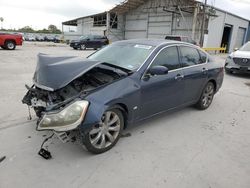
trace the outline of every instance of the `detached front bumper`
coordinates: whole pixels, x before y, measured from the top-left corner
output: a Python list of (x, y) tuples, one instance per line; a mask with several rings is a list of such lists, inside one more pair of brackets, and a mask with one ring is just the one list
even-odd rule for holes
[(47, 112), (45, 112), (42, 116), (40, 120), (38, 121), (37, 130), (40, 131), (46, 130), (50, 130), (58, 132), (65, 132), (73, 130), (77, 128), (84, 120), (89, 104), (89, 102), (84, 100), (80, 100), (69, 104), (65, 107), (63, 109)]

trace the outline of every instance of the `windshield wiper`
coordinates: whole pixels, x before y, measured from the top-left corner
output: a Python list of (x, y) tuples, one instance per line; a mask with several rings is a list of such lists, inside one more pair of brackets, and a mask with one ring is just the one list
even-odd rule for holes
[(132, 74), (133, 72), (133, 71), (119, 66), (117, 65), (112, 64), (105, 62), (101, 64), (103, 64), (104, 65), (115, 68), (115, 69), (119, 69), (128, 74)]

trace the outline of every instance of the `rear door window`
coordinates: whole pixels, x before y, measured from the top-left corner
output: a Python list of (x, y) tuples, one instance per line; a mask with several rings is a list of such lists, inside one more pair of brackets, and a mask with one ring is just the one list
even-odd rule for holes
[(180, 49), (180, 56), (181, 62), (183, 67), (186, 67), (196, 65), (200, 63), (200, 56), (197, 49), (191, 47), (185, 46), (181, 46)]
[(206, 53), (201, 51), (202, 50), (198, 50), (200, 55), (200, 60), (199, 64), (202, 64), (207, 62), (207, 54)]

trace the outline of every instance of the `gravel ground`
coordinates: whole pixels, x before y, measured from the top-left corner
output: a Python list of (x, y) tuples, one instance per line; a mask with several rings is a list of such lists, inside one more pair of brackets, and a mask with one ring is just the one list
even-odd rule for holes
[[(63, 144), (54, 138), (51, 142), (49, 149), (52, 153), (53, 159), (47, 161), (36, 155), (44, 138), (51, 134), (47, 132), (35, 132), (35, 120), (27, 120), (28, 111), (26, 106), (21, 104), (21, 100), (26, 91), (24, 84), (32, 84), (31, 78), (36, 64), (36, 55), (40, 53), (85, 56), (94, 51), (76, 51), (65, 45), (49, 43), (27, 43), (13, 51), (0, 50), (0, 133), (0, 157), (7, 156), (4, 160), (0, 162), (0, 188), (20, 187), (28, 188), (39, 187), (91, 187), (150, 188), (155, 187), (188, 188), (250, 188), (250, 76), (239, 76), (225, 75), (224, 85), (217, 94), (211, 107), (205, 111), (199, 111), (191, 107), (186, 108), (179, 111), (159, 116), (126, 130), (128, 137), (123, 137), (113, 149), (101, 155), (92, 155), (76, 143), (69, 143)], [(225, 55), (215, 57), (220, 62), (224, 62)]]

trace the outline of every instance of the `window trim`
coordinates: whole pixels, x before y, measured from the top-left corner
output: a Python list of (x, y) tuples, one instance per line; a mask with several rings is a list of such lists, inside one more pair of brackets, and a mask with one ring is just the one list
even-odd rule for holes
[[(179, 57), (181, 65), (182, 68), (192, 67), (197, 65), (201, 65), (205, 63), (200, 63), (189, 66), (184, 67), (186, 66), (183, 65), (182, 59), (181, 61), (182, 58), (180, 57), (182, 56), (181, 47), (189, 47), (195, 50), (196, 50), (196, 51), (198, 54), (199, 60), (201, 60), (201, 55), (198, 48), (195, 48), (191, 46), (181, 45), (183, 46), (178, 46), (179, 50)], [(208, 56), (206, 57), (206, 61), (205, 64), (207, 62)]]
[[(170, 47), (177, 47), (179, 60), (180, 60), (180, 48), (178, 48), (184, 46), (196, 49), (196, 50), (200, 50), (206, 53), (206, 52), (202, 50), (195, 46), (192, 46), (188, 44), (173, 44), (171, 45), (165, 46), (161, 48), (150, 62), (143, 74), (142, 74), (141, 78), (142, 80), (145, 76), (151, 65), (154, 61), (158, 55), (163, 50)], [(208, 63), (208, 56), (207, 54), (207, 58), (205, 63), (193, 65), (192, 66), (184, 67), (181, 66), (180, 68), (174, 70), (170, 70), (169, 73), (183, 70), (190, 68), (199, 66), (204, 65)], [(154, 50), (153, 50), (148, 58), (153, 54)], [(145, 65), (144, 64), (147, 60), (146, 58), (146, 61), (141, 65)], [(138, 69), (139, 70), (142, 66)]]
[[(169, 46), (161, 50), (161, 52), (156, 55), (153, 61), (149, 67), (150, 68), (159, 54), (164, 50), (168, 48), (170, 48), (175, 47), (177, 52), (178, 57), (177, 57), (179, 64), (179, 68), (173, 69), (173, 70), (180, 69), (182, 67), (180, 59), (180, 54), (178, 46)], [(169, 70), (169, 72), (172, 71), (172, 70)]]

